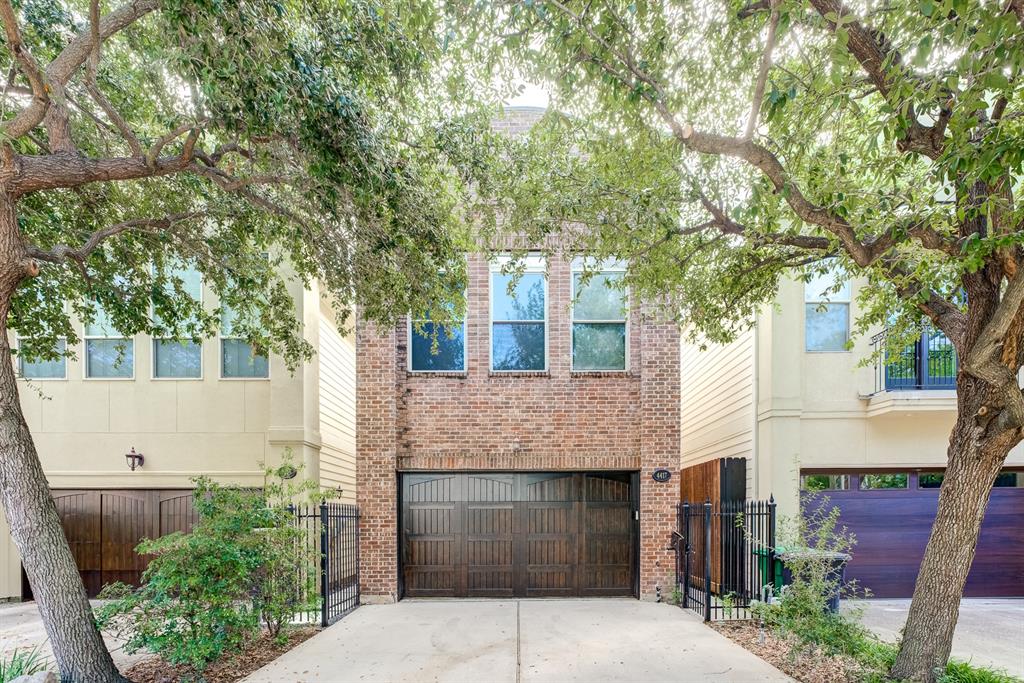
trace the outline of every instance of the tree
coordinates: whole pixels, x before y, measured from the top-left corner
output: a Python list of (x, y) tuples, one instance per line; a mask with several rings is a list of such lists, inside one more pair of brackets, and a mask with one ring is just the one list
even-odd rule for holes
[[(0, 0), (4, 39), (0, 52), (9, 64), (0, 94), (0, 357), (12, 353), (9, 334), (19, 335), (18, 355), (53, 360), (80, 341), (71, 320), (102, 321), (127, 338), (139, 332), (192, 341), (216, 332), (226, 306), (236, 315), (231, 328), (261, 351), (279, 353), (292, 369), (309, 357), (283, 273), (304, 283), (317, 279), (329, 293), (343, 323), (357, 303), (367, 319), (391, 320), (409, 310), (426, 310), (462, 296), (464, 219), (483, 186), (478, 183), (492, 151), (477, 115), (448, 101), (463, 102), (458, 79), (437, 76), (442, 43), (436, 39), (434, 6), (394, 0), (244, 0), (237, 2), (127, 0), (109, 9), (97, 0)], [(0, 362), (0, 497), (64, 680), (97, 682), (121, 680), (98, 632), (19, 402), (14, 364)], [(187, 295), (178, 268), (194, 266), (219, 296), (221, 306), (208, 311)]]
[(844, 4), (836, 0), (756, 0), (743, 6), (732, 0), (512, 0), (469, 7), (455, 3), (448, 8), (458, 38), (474, 48), (481, 79), (513, 71), (552, 88), (555, 110), (529, 141), (542, 164), (523, 163), (506, 198), (510, 229), (538, 236), (561, 231), (568, 247), (631, 260), (628, 284), (710, 342), (728, 341), (775, 292), (780, 277), (789, 272), (805, 280), (829, 270), (868, 279), (857, 331), (888, 324), (893, 348), (900, 348), (926, 319), (950, 338), (959, 357), (957, 417), (949, 442), (947, 473), (893, 676), (930, 681), (948, 656), (963, 589), (994, 478), (1024, 429), (1024, 399), (1016, 377), (1024, 360), (1024, 291), (1021, 210), (1017, 202), (1024, 156), (1024, 111), (1021, 107), (1024, 3), (953, 0)]

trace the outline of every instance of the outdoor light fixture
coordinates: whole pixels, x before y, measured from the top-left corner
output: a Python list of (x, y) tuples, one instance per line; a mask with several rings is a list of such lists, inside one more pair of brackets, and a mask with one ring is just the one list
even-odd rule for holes
[(139, 453), (132, 447), (129, 453), (125, 454), (126, 461), (131, 471), (135, 471), (138, 468), (142, 468), (145, 459), (143, 454)]

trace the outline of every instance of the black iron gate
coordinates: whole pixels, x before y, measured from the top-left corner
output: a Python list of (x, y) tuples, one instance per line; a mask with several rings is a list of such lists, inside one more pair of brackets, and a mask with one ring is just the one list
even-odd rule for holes
[(317, 571), (318, 575), (315, 582), (300, 581), (300, 586), (314, 584), (319, 593), (318, 599), (309, 601), (319, 604), (319, 610), (298, 616), (301, 620), (313, 622), (318, 620), (321, 626), (326, 627), (340, 619), (359, 605), (359, 512), (357, 506), (337, 503), (321, 503), (323, 504), (294, 507), (296, 524), (305, 531), (304, 540), (312, 546), (319, 557), (319, 567), (311, 567), (310, 571)]
[(750, 608), (752, 600), (765, 599), (775, 583), (775, 501), (706, 502), (702, 503), (684, 502), (678, 506), (674, 544), (676, 551), (676, 572), (680, 606), (696, 611), (707, 621), (714, 619), (742, 619), (750, 617)]

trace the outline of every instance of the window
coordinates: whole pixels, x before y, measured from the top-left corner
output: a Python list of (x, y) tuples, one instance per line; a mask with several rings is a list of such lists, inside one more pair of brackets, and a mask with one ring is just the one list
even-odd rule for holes
[(1007, 471), (1002, 471), (996, 477), (992, 486), (1002, 488), (1015, 488), (1019, 487), (1024, 488), (1024, 477), (1021, 472)]
[(923, 489), (936, 489), (941, 487), (944, 477), (944, 472), (921, 472), (918, 477), (918, 488)]
[(265, 379), (269, 377), (269, 365), (268, 358), (262, 354), (256, 354), (249, 343), (239, 336), (233, 336), (233, 329), (237, 316), (226, 304), (222, 303), (221, 324), (221, 377), (231, 379)]
[(584, 264), (574, 264), (572, 284), (572, 369), (576, 371), (613, 371), (626, 369), (627, 330), (626, 320), (628, 295), (621, 285), (624, 275), (624, 269), (609, 263), (599, 271), (584, 273)]
[[(202, 343), (164, 338), (153, 338), (153, 377), (163, 379), (197, 379), (202, 377)], [(202, 302), (202, 283), (200, 273), (191, 267), (180, 267), (171, 270), (169, 275), (181, 279), (183, 290), (197, 302)], [(160, 324), (159, 316), (154, 311), (154, 321)]]
[(851, 287), (849, 282), (844, 282), (839, 289), (835, 291), (837, 275), (830, 273), (814, 278), (805, 285), (805, 350), (811, 352), (839, 352), (846, 351), (846, 344), (849, 338), (849, 310), (851, 298)]
[(19, 354), (18, 359), (20, 375), (26, 379), (66, 379), (66, 343), (64, 339), (58, 339), (54, 351), (61, 356), (55, 360), (48, 360), (36, 359), (30, 360)]
[(904, 489), (908, 488), (908, 475), (905, 473), (895, 473), (891, 474), (862, 474), (860, 478), (860, 490), (866, 490), (895, 489)]
[(519, 276), (501, 273), (501, 266), (508, 261), (504, 259), (491, 266), (491, 370), (496, 371), (543, 371), (547, 369), (546, 347), (547, 289), (545, 260), (538, 257), (528, 257), (525, 261), (525, 271)]
[(850, 487), (850, 479), (849, 475), (843, 474), (809, 474), (801, 476), (801, 490), (812, 492), (830, 490), (848, 490)]
[(85, 377), (92, 379), (130, 379), (134, 377), (134, 340), (119, 335), (106, 313), (97, 304), (97, 310), (94, 320), (84, 326), (85, 352)]
[(409, 330), (410, 346), (409, 369), (414, 372), (463, 372), (466, 368), (466, 332), (464, 319), (454, 326), (448, 327), (433, 322), (427, 317), (410, 319)]

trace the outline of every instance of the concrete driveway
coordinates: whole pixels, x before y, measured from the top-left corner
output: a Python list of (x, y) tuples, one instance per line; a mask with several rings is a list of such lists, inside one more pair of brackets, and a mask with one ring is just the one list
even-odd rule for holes
[(693, 614), (672, 606), (626, 599), (548, 600), (426, 600), (364, 606), (246, 679), (247, 683), (313, 682), (492, 681), (497, 683), (639, 681), (654, 683), (665, 681), (790, 681), (786, 675), (707, 627)]
[[(952, 656), (979, 665), (1002, 669), (1015, 676), (1024, 678), (1024, 599), (993, 599), (967, 598), (962, 600), (952, 650)], [(910, 603), (910, 599), (873, 599), (846, 602), (853, 610), (860, 610), (862, 623), (885, 640), (897, 641), (905, 623)]]

